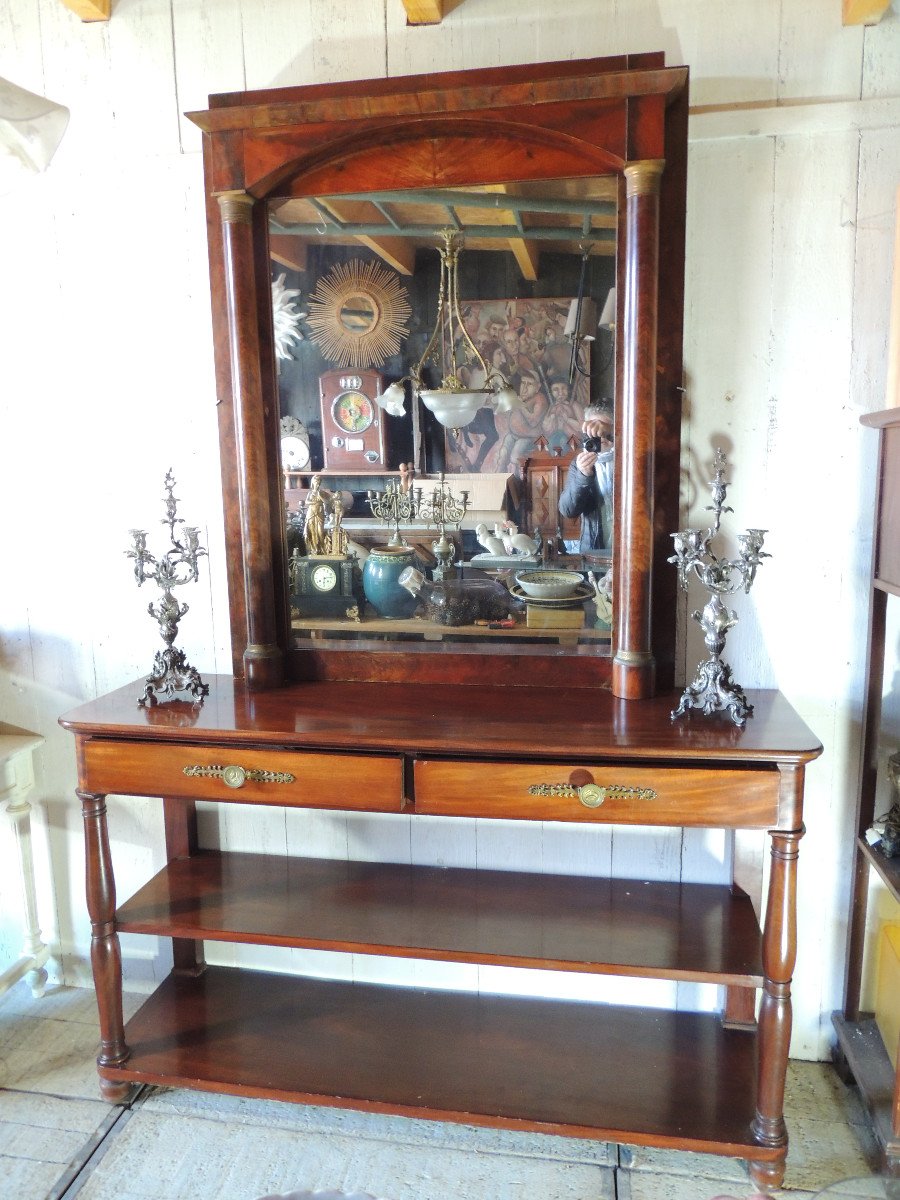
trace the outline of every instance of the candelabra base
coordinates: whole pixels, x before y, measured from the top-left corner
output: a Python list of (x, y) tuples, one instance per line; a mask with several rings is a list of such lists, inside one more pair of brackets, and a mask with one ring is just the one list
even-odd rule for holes
[(753, 706), (749, 704), (741, 688), (732, 680), (730, 667), (714, 655), (699, 665), (694, 681), (683, 691), (678, 707), (670, 713), (673, 720), (684, 715), (691, 709), (700, 709), (706, 716), (718, 711), (726, 711), (736, 726), (743, 727), (747, 718), (753, 714)]
[(151, 674), (147, 678), (143, 694), (138, 699), (138, 705), (152, 707), (158, 703), (157, 696), (161, 696), (168, 700), (173, 698), (178, 692), (186, 692), (193, 696), (195, 704), (201, 704), (204, 698), (209, 692), (209, 685), (205, 684), (198, 672), (187, 660), (183, 651), (168, 645), (164, 650), (158, 651), (155, 657)]

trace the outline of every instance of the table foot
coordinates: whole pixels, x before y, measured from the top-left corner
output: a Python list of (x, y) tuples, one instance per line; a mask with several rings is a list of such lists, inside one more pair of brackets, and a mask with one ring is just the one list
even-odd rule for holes
[(764, 1192), (777, 1190), (783, 1182), (785, 1172), (786, 1154), (777, 1160), (764, 1162), (754, 1161), (748, 1162), (749, 1174), (754, 1185)]
[(102, 1099), (112, 1105), (128, 1106), (137, 1090), (137, 1085), (130, 1082), (112, 1081), (101, 1077), (99, 1081), (99, 1088)]
[(44, 996), (48, 979), (48, 972), (43, 967), (29, 970), (25, 976), (25, 980), (31, 991), (32, 995), (35, 999), (39, 999)]

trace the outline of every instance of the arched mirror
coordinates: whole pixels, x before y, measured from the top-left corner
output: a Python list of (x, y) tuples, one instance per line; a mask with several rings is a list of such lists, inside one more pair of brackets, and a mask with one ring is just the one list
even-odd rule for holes
[[(687, 71), (644, 56), (213, 97), (209, 112), (191, 115), (205, 131), (210, 212), (211, 266), (220, 391), (235, 667), (255, 688), (277, 685), (283, 678), (406, 679), (605, 687), (634, 698), (672, 681), (675, 577), (665, 566), (669, 532), (677, 528)], [(272, 282), (279, 277), (297, 294), (297, 334), (288, 357), (274, 361), (269, 307)], [(283, 422), (300, 422), (309, 435), (309, 461), (303, 470), (283, 471), (278, 431)]]

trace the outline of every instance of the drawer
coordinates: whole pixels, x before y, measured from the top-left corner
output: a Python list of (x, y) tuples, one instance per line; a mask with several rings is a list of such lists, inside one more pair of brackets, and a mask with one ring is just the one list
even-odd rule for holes
[(593, 765), (575, 768), (570, 764), (468, 763), (421, 759), (415, 763), (415, 808), (418, 813), (518, 819), (632, 824), (750, 828), (776, 825), (780, 777), (777, 770), (613, 765)]
[(80, 789), (101, 794), (115, 793), (307, 807), (393, 812), (404, 808), (402, 757), (379, 757), (274, 749), (154, 744), (90, 740), (80, 746), (79, 771)]

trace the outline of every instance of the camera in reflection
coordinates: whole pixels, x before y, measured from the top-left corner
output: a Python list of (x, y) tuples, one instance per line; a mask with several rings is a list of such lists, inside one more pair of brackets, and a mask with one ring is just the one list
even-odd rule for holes
[(593, 436), (595, 437), (585, 437), (582, 441), (582, 448), (585, 452), (597, 454), (601, 453), (603, 450), (602, 438)]

